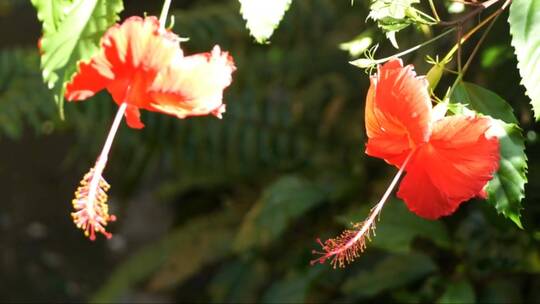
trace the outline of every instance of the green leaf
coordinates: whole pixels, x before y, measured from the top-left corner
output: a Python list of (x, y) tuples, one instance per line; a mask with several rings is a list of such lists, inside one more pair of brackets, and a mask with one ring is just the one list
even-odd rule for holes
[(520, 212), (522, 208), (521, 201), (524, 197), (524, 188), (527, 181), (527, 157), (525, 153), (525, 146), (522, 131), (516, 124), (507, 124), (501, 121), (497, 121), (505, 132), (499, 139), (501, 156), (499, 169), (487, 186), (488, 202), (495, 207), (497, 211), (513, 221), (518, 227), (523, 228), (520, 218)]
[(264, 43), (269, 39), (279, 24), (288, 8), (290, 7), (292, 0), (274, 0), (270, 1), (266, 0), (239, 0), (241, 7), (241, 14), (246, 21), (246, 25), (252, 35), (258, 43)]
[(269, 186), (264, 192), (260, 200), (256, 202), (246, 216), (237, 236), (235, 243), (235, 248), (240, 251), (249, 249), (256, 246), (267, 246), (284, 232), (290, 223), (311, 209), (320, 204), (327, 198), (327, 193), (322, 187), (304, 179), (293, 176), (284, 176)]
[(357, 298), (367, 298), (372, 297), (384, 291), (401, 287), (421, 279), (431, 273), (436, 271), (437, 267), (434, 263), (428, 256), (417, 253), (404, 255), (393, 255), (386, 258), (374, 266), (373, 270), (365, 270), (360, 272), (356, 275), (346, 280), (342, 286), (342, 291)]
[(487, 188), (488, 198), (488, 203), (495, 207), (497, 211), (513, 221), (518, 227), (522, 228), (520, 217), (521, 202), (524, 197), (524, 188), (527, 181), (527, 157), (525, 153), (525, 144), (521, 129), (517, 125), (517, 120), (514, 115), (511, 107), (500, 97), (496, 94), (488, 90), (476, 85), (468, 83), (460, 83), (456, 88), (453, 95), (454, 100), (461, 103), (468, 103), (472, 109), (480, 113), (485, 114), (497, 119), (494, 127), (499, 138), (500, 144), (500, 162), (499, 169), (489, 183)]
[(233, 237), (234, 219), (231, 212), (223, 212), (212, 214), (192, 220), (186, 224), (155, 243), (147, 246), (135, 254), (117, 268), (103, 286), (93, 297), (90, 302), (116, 302), (120, 296), (137, 283), (146, 279), (158, 270), (156, 275), (150, 283), (150, 287), (154, 289), (166, 288), (178, 284), (193, 274), (203, 266), (220, 258), (230, 252), (230, 245)]
[(507, 102), (494, 92), (472, 83), (464, 82), (460, 82), (456, 87), (453, 93), (452, 102), (456, 102), (469, 105), (471, 109), (483, 114), (488, 115), (496, 119), (500, 119), (507, 123), (519, 124), (513, 112), (512, 107)]
[(540, 0), (515, 0), (511, 3), (509, 16), (510, 32), (512, 36), (511, 44), (514, 47), (518, 62), (518, 67), (522, 80), (522, 84), (525, 86), (527, 94), (530, 98), (536, 120), (540, 120), (540, 73), (538, 69), (540, 65)]
[(77, 0), (73, 1), (57, 0), (31, 0), (38, 12), (38, 18), (43, 22), (43, 36), (41, 42), (42, 60), (41, 65), (45, 82), (55, 95), (55, 99), (61, 117), (63, 117), (63, 108), (65, 84), (70, 81), (77, 68), (77, 63), (82, 60), (88, 60), (98, 49), (99, 41), (106, 30), (119, 19), (118, 15), (123, 9), (123, 2), (119, 0)]
[(461, 281), (449, 283), (445, 291), (436, 303), (443, 304), (457, 304), (462, 303), (466, 304), (471, 303), (476, 303), (475, 296), (473, 287), (468, 280), (459, 280)]
[(412, 5), (421, 1), (417, 0), (372, 0), (368, 17), (376, 21), (378, 25), (385, 33), (387, 37), (395, 48), (398, 48), (398, 46), (395, 35), (399, 31), (416, 22), (421, 22)]

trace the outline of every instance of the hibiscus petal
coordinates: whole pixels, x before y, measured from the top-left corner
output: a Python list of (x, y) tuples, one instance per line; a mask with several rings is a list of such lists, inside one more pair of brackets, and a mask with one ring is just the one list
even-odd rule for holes
[(421, 216), (432, 219), (453, 213), (461, 203), (475, 197), (484, 195), (484, 188), (498, 168), (499, 160), (499, 143), (496, 137), (486, 138), (486, 131), (490, 128), (491, 120), (485, 117), (470, 117), (462, 115), (458, 115), (443, 118), (434, 124), (433, 132), (429, 143), (419, 148), (415, 157), (406, 170), (407, 174), (401, 184), (398, 196), (404, 199), (409, 209)]
[(148, 88), (153, 81), (159, 71), (166, 69), (174, 60), (178, 60), (184, 56), (178, 44), (180, 38), (173, 33), (160, 29), (159, 20), (154, 16), (143, 18), (134, 16), (127, 19), (122, 24), (111, 27), (104, 36), (101, 43), (105, 60), (110, 66), (116, 82), (122, 82), (121, 86), (124, 90), (111, 91), (113, 97), (117, 103), (127, 102), (136, 106), (143, 107), (149, 102), (150, 98), (147, 94)]
[(366, 154), (384, 159), (389, 163), (400, 166), (408, 153), (414, 147), (427, 141), (431, 131), (431, 117), (432, 107), (428, 92), (428, 82), (423, 78), (417, 77), (411, 65), (404, 67), (400, 59), (394, 59), (379, 67), (377, 75), (371, 78), (371, 83), (366, 102), (365, 120), (367, 134), (369, 138), (366, 149)]
[(140, 129), (144, 127), (144, 124), (141, 122), (140, 117), (140, 112), (138, 107), (130, 105), (127, 106), (125, 114), (126, 120), (126, 121), (129, 127), (136, 129)]
[(66, 89), (65, 96), (68, 101), (72, 101), (83, 100), (91, 97), (106, 87), (111, 80), (111, 75), (105, 71), (102, 71), (108, 69), (99, 63), (101, 62), (93, 60), (89, 63), (79, 63), (78, 67), (79, 71), (74, 77), (71, 82), (67, 84)]
[(219, 46), (215, 46), (212, 52), (194, 55), (185, 57), (180, 60), (175, 62), (168, 68), (157, 76), (150, 89), (150, 93), (152, 98), (152, 103), (145, 109), (161, 112), (183, 118), (190, 116), (213, 114), (219, 117), (224, 110), (222, 102), (223, 90), (230, 84), (232, 79), (231, 74), (235, 69), (234, 62), (227, 52), (221, 52)]
[[(131, 106), (142, 108), (149, 107), (150, 97), (147, 90), (153, 82), (159, 71), (164, 70), (174, 61), (181, 61), (184, 56), (179, 46), (179, 37), (168, 31), (160, 28), (158, 19), (154, 17), (130, 17), (121, 24), (114, 25), (105, 33), (100, 43), (100, 51), (87, 62), (80, 62), (78, 71), (67, 86), (65, 95), (68, 100), (79, 100), (88, 98), (105, 88), (110, 92), (114, 100), (118, 104), (126, 102)], [(143, 126), (137, 115), (126, 114), (126, 117), (138, 117), (131, 120), (130, 126), (135, 126), (139, 128)]]

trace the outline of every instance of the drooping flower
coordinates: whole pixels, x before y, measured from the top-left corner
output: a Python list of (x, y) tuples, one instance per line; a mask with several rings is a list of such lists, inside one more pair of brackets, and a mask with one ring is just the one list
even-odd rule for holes
[(387, 199), (405, 171), (397, 196), (403, 199), (410, 210), (420, 216), (429, 219), (435, 219), (452, 213), (464, 202), (474, 197), (485, 197), (485, 187), (499, 167), (499, 139), (488, 131), (493, 125), (491, 117), (463, 114), (446, 116), (446, 105), (442, 103), (433, 108), (430, 99), (427, 80), (423, 77), (417, 77), (412, 66), (403, 66), (402, 61), (398, 59), (393, 59), (379, 67), (377, 74), (371, 78), (371, 84), (366, 99), (365, 120), (367, 136), (366, 154), (383, 159), (400, 169), (381, 199), (370, 212), (366, 220), (353, 226), (336, 238), (320, 242), (323, 251), (313, 251), (320, 256), (311, 263), (322, 263), (329, 258), (334, 267), (342, 267), (351, 262), (365, 249), (366, 243), (375, 228), (376, 221)]
[(416, 77), (412, 66), (403, 67), (401, 60), (395, 59), (383, 65), (371, 80), (370, 92), (367, 97), (365, 117), (368, 139), (366, 154), (381, 158), (399, 168), (408, 154), (412, 152), (412, 158), (405, 169), (406, 174), (401, 183), (397, 196), (403, 199), (411, 211), (424, 218), (435, 219), (453, 213), (460, 204), (474, 197), (484, 197), (483, 189), (492, 178), (499, 166), (499, 145), (498, 138), (494, 136), (489, 137), (486, 133), (493, 123), (490, 117), (456, 115), (444, 117), (445, 111), (444, 104), (432, 109), (427, 80), (423, 77)]
[(231, 75), (235, 68), (232, 57), (215, 46), (212, 52), (189, 56), (185, 56), (179, 45), (180, 38), (175, 34), (161, 27), (157, 18), (152, 16), (147, 18), (130, 17), (120, 25), (115, 25), (106, 32), (101, 40), (99, 52), (87, 62), (80, 62), (78, 71), (66, 88), (66, 98), (70, 101), (87, 99), (102, 89), (107, 89), (117, 104), (128, 103), (125, 115), (128, 125), (133, 128), (140, 128), (144, 126), (140, 120), (139, 108), (184, 118), (188, 116), (213, 114), (219, 117), (224, 110), (222, 102), (222, 92), (231, 82)]
[(140, 119), (140, 109), (168, 114), (181, 118), (211, 114), (220, 118), (225, 109), (222, 99), (224, 90), (232, 81), (231, 75), (235, 68), (232, 57), (217, 46), (210, 52), (185, 57), (179, 43), (181, 39), (176, 35), (163, 27), (156, 17), (130, 17), (121, 24), (113, 25), (102, 37), (99, 52), (88, 61), (79, 63), (77, 72), (66, 88), (65, 98), (70, 101), (87, 99), (103, 89), (107, 90), (119, 107), (103, 149), (94, 166), (82, 179), (72, 202), (75, 212), (71, 213), (75, 224), (93, 241), (97, 231), (109, 238), (113, 235), (106, 231), (107, 224), (117, 218), (109, 213), (106, 190), (110, 187), (102, 176), (113, 140), (124, 115), (129, 126), (133, 128), (145, 127)]

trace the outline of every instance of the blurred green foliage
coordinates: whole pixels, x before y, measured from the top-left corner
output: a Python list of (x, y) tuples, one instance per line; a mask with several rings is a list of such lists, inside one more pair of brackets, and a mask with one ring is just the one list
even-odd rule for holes
[[(196, 302), (428, 302), (451, 303), (535, 302), (540, 297), (539, 208), (534, 205), (540, 196), (533, 191), (540, 185), (538, 148), (534, 141), (527, 141), (530, 176), (522, 219), (524, 231), (495, 213), (494, 209), (479, 199), (465, 204), (453, 215), (438, 221), (426, 221), (409, 212), (399, 199), (389, 201), (382, 213), (373, 242), (356, 262), (343, 269), (333, 269), (328, 265), (309, 266), (313, 249), (319, 249), (315, 239), (336, 235), (352, 221), (361, 221), (386, 187), (394, 171), (382, 161), (364, 156), (363, 105), (369, 79), (362, 71), (346, 63), (352, 58), (338, 46), (377, 25), (365, 21), (370, 3), (328, 0), (294, 1), (268, 45), (258, 45), (248, 34), (236, 0), (177, 1), (174, 32), (191, 40), (182, 45), (187, 54), (209, 50), (216, 43), (232, 54), (238, 67), (232, 86), (224, 92), (227, 110), (222, 121), (208, 116), (181, 120), (153, 113), (141, 113), (146, 126), (141, 132), (123, 126), (117, 136), (106, 174), (112, 185), (112, 203), (119, 213), (119, 222), (111, 226), (116, 238), (128, 238), (120, 228), (129, 207), (126, 203), (148, 191), (155, 202), (172, 210), (172, 228), (141, 244), (131, 243), (120, 256), (111, 254), (112, 269), (92, 257), (96, 254), (80, 250), (74, 254), (95, 272), (105, 274), (99, 282), (88, 280), (89, 288), (68, 297), (67, 287), (41, 296), (64, 295), (66, 299), (96, 302), (167, 301)], [(66, 104), (66, 121), (58, 121), (52, 95), (42, 84), (34, 40), (25, 48), (0, 50), (0, 130), (4, 138), (26, 138), (31, 129), (38, 135), (63, 134), (71, 138), (69, 153), (64, 154), (64, 166), (80, 168), (80, 175), (91, 165), (105, 137), (116, 107), (106, 93), (76, 104)], [(466, 79), (492, 89), (513, 105), (516, 115), (528, 134), (536, 134), (513, 57), (504, 56), (494, 59), (487, 50), (483, 58), (473, 65)], [(484, 48), (502, 54), (499, 45), (510, 45), (506, 22), (498, 21)], [(416, 65), (418, 73), (427, 73), (424, 54), (444, 54), (447, 44), (439, 47), (431, 46), (403, 59)], [(425, 34), (411, 27), (400, 31), (400, 46), (404, 48), (426, 39)], [(380, 34), (373, 39), (381, 42), (380, 55), (392, 55), (393, 48)], [(141, 230), (151, 230), (165, 219), (151, 216)], [(16, 290), (0, 289), (6, 299), (22, 299)], [(144, 13), (134, 2), (125, 2), (127, 12)], [(67, 203), (49, 202), (55, 208), (70, 208)], [(82, 268), (68, 262), (65, 267)], [(70, 229), (63, 238), (71, 240)], [(103, 241), (83, 246), (100, 246)], [(144, 210), (135, 210), (145, 217)]]

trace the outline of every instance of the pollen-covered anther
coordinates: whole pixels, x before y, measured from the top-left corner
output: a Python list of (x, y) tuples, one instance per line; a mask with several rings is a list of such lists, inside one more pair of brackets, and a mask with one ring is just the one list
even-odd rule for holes
[[(84, 234), (92, 240), (96, 239), (95, 232), (102, 233), (106, 238), (111, 238), (112, 234), (106, 231), (106, 227), (109, 222), (117, 220), (114, 215), (109, 214), (109, 208), (107, 204), (108, 196), (106, 192), (111, 188), (101, 175), (97, 176), (93, 167), (83, 178), (75, 193), (75, 198), (71, 201), (75, 212), (70, 213), (76, 226), (84, 231)], [(95, 184), (95, 189), (90, 188)]]

